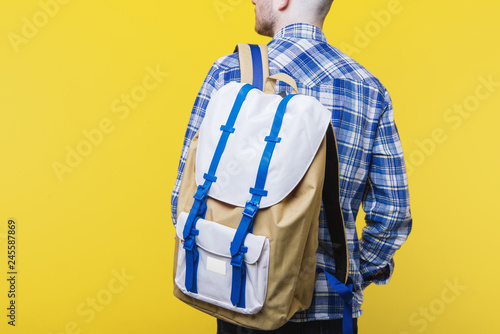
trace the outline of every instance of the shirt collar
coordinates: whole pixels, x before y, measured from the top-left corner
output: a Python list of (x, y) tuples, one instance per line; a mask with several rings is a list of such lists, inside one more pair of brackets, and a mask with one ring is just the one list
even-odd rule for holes
[(281, 29), (274, 35), (273, 39), (288, 38), (296, 38), (311, 39), (327, 43), (327, 40), (322, 30), (314, 25), (303, 23), (295, 23), (287, 26)]

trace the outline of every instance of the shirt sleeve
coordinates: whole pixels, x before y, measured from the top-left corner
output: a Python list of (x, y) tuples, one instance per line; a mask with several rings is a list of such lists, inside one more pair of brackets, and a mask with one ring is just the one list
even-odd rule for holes
[(382, 284), (388, 283), (394, 268), (394, 262), (393, 257), (395, 253), (408, 238), (412, 225), (408, 186), (402, 148), (398, 132), (394, 120), (392, 104), (389, 94), (385, 90), (384, 107), (379, 120), (375, 136), (369, 173), (363, 201), (363, 208), (366, 213), (366, 225), (363, 229), (360, 244), (360, 270), (364, 280), (364, 288), (371, 283)]
[(184, 139), (183, 146), (179, 163), (176, 181), (173, 190), (171, 198), (171, 215), (174, 226), (176, 225), (177, 213), (177, 204), (181, 180), (187, 157), (190, 144), (192, 139), (198, 130), (205, 115), (206, 109), (211, 96), (220, 86), (219, 77), (220, 69), (217, 63), (214, 63), (206, 77), (196, 98), (191, 113)]

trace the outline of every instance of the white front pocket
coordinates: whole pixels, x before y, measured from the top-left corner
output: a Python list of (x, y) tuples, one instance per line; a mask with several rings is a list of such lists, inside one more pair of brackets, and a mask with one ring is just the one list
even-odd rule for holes
[(196, 229), (199, 230), (199, 235), (195, 237), (199, 258), (197, 272), (197, 293), (188, 292), (185, 286), (186, 266), (186, 251), (183, 247), (183, 232), (188, 213), (182, 212), (177, 221), (177, 235), (181, 242), (178, 249), (178, 258), (175, 282), (179, 289), (188, 296), (243, 314), (254, 314), (260, 311), (265, 300), (267, 289), (269, 258), (269, 241), (266, 237), (248, 234), (244, 243), (248, 250), (244, 257), (244, 261), (246, 269), (245, 308), (233, 306), (231, 302), (232, 272), (230, 245), (237, 230), (202, 218), (196, 222)]

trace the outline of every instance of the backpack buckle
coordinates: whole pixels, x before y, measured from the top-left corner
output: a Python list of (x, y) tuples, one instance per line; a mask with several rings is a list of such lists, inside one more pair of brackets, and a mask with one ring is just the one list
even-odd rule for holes
[[(192, 252), (193, 250), (196, 246), (194, 235), (197, 235), (197, 233), (193, 233), (193, 234), (187, 237), (184, 241), (183, 248), (187, 250)], [(198, 230), (195, 231), (198, 232)]]
[(244, 257), (242, 252), (238, 252), (235, 256), (232, 257), (230, 265), (240, 268), (242, 267), (243, 263), (243, 261)]
[(245, 216), (251, 219), (253, 219), (256, 213), (259, 208), (259, 206), (258, 204), (251, 201), (248, 201), (242, 213)]
[(207, 190), (205, 186), (203, 185), (199, 185), (195, 194), (193, 197), (194, 197), (194, 199), (201, 201), (205, 198), (206, 198), (207, 194)]

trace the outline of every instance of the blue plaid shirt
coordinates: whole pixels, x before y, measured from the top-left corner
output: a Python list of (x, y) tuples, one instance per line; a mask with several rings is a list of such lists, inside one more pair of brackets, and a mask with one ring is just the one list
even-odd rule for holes
[[(363, 297), (363, 289), (371, 283), (386, 284), (392, 274), (394, 266), (393, 256), (410, 234), (412, 222), (409, 205), (409, 197), (402, 148), (394, 120), (392, 104), (387, 90), (372, 74), (355, 61), (328, 43), (322, 30), (312, 25), (299, 23), (290, 25), (278, 31), (268, 45), (270, 74), (285, 72), (297, 81), (299, 93), (313, 96), (332, 112), (332, 120), (338, 145), (341, 205), (345, 222), (350, 258), (349, 276), (354, 282), (353, 318), (360, 316)], [(210, 70), (195, 101), (186, 133), (171, 203), (172, 218), (175, 225), (177, 214), (177, 201), (181, 178), (191, 140), (201, 124), (211, 95), (230, 81), (240, 81), (238, 54), (233, 53), (217, 60)], [(291, 321), (308, 321), (342, 318), (343, 302), (328, 284), (324, 274), (319, 274), (311, 307), (307, 310), (294, 315)], [(332, 247), (323, 209), (321, 210), (317, 256), (318, 265), (334, 272), (334, 262), (330, 251)], [(366, 214), (366, 224), (359, 241), (355, 223), (361, 203)], [(285, 83), (278, 83), (275, 91), (292, 90)]]

